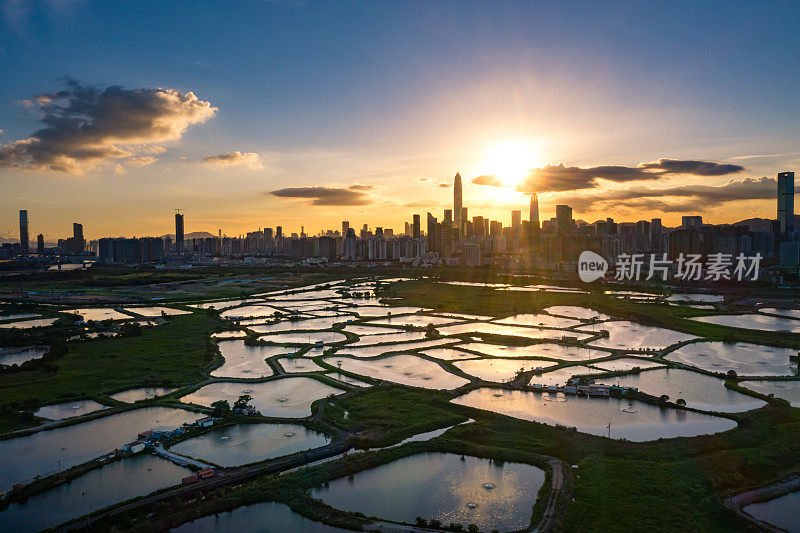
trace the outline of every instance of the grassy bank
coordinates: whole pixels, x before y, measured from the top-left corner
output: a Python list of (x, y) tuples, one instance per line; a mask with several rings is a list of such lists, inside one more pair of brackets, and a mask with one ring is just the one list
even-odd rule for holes
[(586, 294), (549, 292), (498, 291), (491, 288), (468, 286), (457, 286), (426, 281), (411, 281), (392, 285), (385, 291), (384, 296), (401, 298), (399, 305), (431, 307), (431, 302), (437, 302), (432, 306), (437, 310), (496, 316), (504, 316), (520, 313), (538, 312), (549, 306), (560, 305), (583, 306), (625, 320), (631, 320), (647, 325), (669, 328), (713, 340), (746, 342), (796, 348), (800, 348), (800, 334), (794, 334), (725, 327), (691, 320), (692, 317), (715, 314), (711, 311), (657, 303), (638, 303), (633, 301), (616, 299), (606, 295), (600, 290)]
[[(192, 314), (171, 317), (167, 323), (156, 327), (143, 329), (140, 337), (106, 338), (68, 344), (66, 352), (52, 362), (58, 367), (55, 372), (40, 370), (0, 375), (0, 406), (9, 405), (19, 408), (27, 408), (79, 398), (99, 397), (109, 391), (153, 385), (180, 386), (200, 381), (213, 363), (217, 353), (208, 335), (223, 323), (211, 312), (200, 311)], [(0, 417), (0, 428), (5, 426)]]

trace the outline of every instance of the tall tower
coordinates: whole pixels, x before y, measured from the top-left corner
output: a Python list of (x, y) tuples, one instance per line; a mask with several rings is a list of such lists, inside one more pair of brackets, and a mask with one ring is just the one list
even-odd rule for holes
[(175, 217), (175, 230), (176, 234), (175, 247), (176, 253), (179, 254), (183, 252), (184, 244), (184, 215), (176, 212)]
[(532, 229), (539, 229), (540, 226), (539, 215), (538, 197), (536, 192), (531, 195), (530, 206), (530, 221)]
[(454, 227), (458, 229), (459, 235), (461, 235), (463, 226), (462, 211), (463, 204), (462, 197), (462, 185), (460, 173), (456, 173), (454, 181), (454, 207), (453, 211), (454, 219)]
[(785, 235), (793, 231), (794, 213), (794, 172), (782, 172), (777, 174), (777, 216), (781, 235)]
[(22, 254), (26, 254), (29, 253), (29, 240), (28, 221), (28, 217), (27, 210), (20, 210), (19, 213), (20, 235), (20, 249)]

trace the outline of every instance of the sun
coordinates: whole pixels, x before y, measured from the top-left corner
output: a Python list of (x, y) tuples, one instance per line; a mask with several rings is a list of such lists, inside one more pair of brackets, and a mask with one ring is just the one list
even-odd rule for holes
[(495, 175), (505, 186), (514, 186), (525, 178), (531, 169), (540, 164), (539, 156), (535, 142), (527, 140), (509, 140), (491, 144), (486, 157), (481, 166), (485, 174)]

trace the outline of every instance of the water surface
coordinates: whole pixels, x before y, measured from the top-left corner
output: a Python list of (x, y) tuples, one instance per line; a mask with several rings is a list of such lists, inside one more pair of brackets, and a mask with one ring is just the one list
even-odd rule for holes
[(218, 400), (227, 400), (231, 405), (242, 395), (249, 395), (254, 399), (249, 403), (265, 416), (295, 418), (301, 418), (311, 415), (311, 405), (315, 400), (342, 393), (343, 391), (307, 377), (288, 377), (262, 383), (214, 383), (205, 386), (192, 393), (181, 398), (181, 401), (207, 406)]
[(12, 353), (6, 353), (2, 350), (0, 350), (0, 365), (6, 365), (10, 366), (15, 364), (20, 365), (25, 362), (43, 357), (48, 351), (46, 348), (38, 348), (34, 347), (15, 351), (12, 349), (6, 349), (14, 351)]
[(34, 496), (21, 503), (13, 503), (4, 511), (0, 513), (0, 530), (9, 531), (36, 531), (54, 526), (113, 504), (150, 493), (163, 488), (180, 484), (181, 478), (192, 474), (190, 470), (183, 468), (157, 456), (148, 454), (127, 458), (104, 465), (66, 483)]
[(30, 435), (0, 441), (0, 463), (3, 467), (0, 471), (0, 491), (8, 489), (14, 484), (28, 480), (36, 475), (51, 474), (88, 461), (136, 440), (138, 433), (155, 428), (175, 428), (184, 423), (192, 423), (203, 415), (180, 409), (161, 407), (150, 407), (125, 412), (61, 428), (40, 431)]
[(439, 519), (443, 524), (458, 523), (464, 526), (474, 523), (484, 531), (496, 529), (504, 531), (525, 529), (530, 523), (532, 510), (544, 481), (545, 472), (533, 466), (513, 462), (498, 463), (466, 455), (462, 461), (459, 455), (447, 453), (421, 453), (357, 473), (351, 479), (341, 478), (330, 482), (328, 487), (313, 489), (312, 496), (335, 508), (364, 514), (390, 520), (412, 523), (418, 515), (426, 519)]
[(796, 350), (787, 348), (780, 348), (740, 342), (735, 343), (713, 342), (699, 342), (686, 345), (668, 354), (667, 359), (714, 372), (725, 373), (732, 369), (740, 375), (769, 376), (792, 375), (796, 373), (797, 365), (788, 358), (796, 354)]
[(89, 400), (78, 401), (55, 404), (42, 407), (34, 413), (36, 416), (53, 420), (60, 420), (83, 415), (101, 410), (108, 407), (97, 402)]
[(565, 316), (585, 320), (597, 319), (600, 320), (608, 320), (612, 318), (611, 316), (601, 313), (589, 308), (577, 306), (552, 306), (544, 309), (544, 311), (551, 314)]
[(675, 401), (680, 398), (687, 402), (687, 406), (702, 410), (725, 412), (741, 412), (765, 406), (766, 402), (725, 388), (723, 380), (688, 370), (674, 369), (657, 369), (645, 371), (638, 374), (633, 374), (597, 380), (603, 383), (625, 386), (636, 387), (641, 391), (655, 396), (668, 395), (671, 401)]
[(691, 320), (712, 324), (736, 328), (752, 329), (764, 331), (771, 331), (789, 333), (796, 333), (800, 332), (800, 320), (757, 314), (746, 314), (742, 315), (718, 315), (695, 317)]
[(116, 400), (128, 403), (133, 403), (137, 401), (143, 400), (165, 395), (175, 390), (174, 388), (160, 387), (145, 387), (143, 388), (131, 389), (111, 395), (112, 398)]
[(197, 459), (204, 460), (223, 467), (230, 467), (247, 464), (323, 446), (329, 443), (330, 439), (325, 435), (296, 424), (238, 424), (233, 426), (216, 429), (200, 436), (185, 440), (171, 447), (171, 451)]
[(642, 402), (605, 397), (585, 397), (557, 395), (511, 390), (480, 388), (451, 400), (455, 403), (483, 409), (526, 420), (575, 428), (579, 431), (600, 436), (609, 436), (609, 425), (611, 438), (620, 439), (624, 438), (636, 442), (675, 437), (688, 437), (725, 431), (736, 427), (736, 423), (728, 419), (676, 409), (664, 408)]
[(495, 321), (496, 323), (527, 326), (536, 326), (554, 328), (565, 328), (583, 324), (580, 320), (558, 317), (546, 314), (538, 313), (540, 314), (517, 314)]
[(268, 533), (352, 533), (351, 531), (326, 525), (321, 523), (312, 521), (292, 511), (288, 506), (275, 502), (264, 502), (240, 507), (228, 512), (224, 512), (196, 519), (171, 530), (172, 533), (212, 533), (217, 532)]
[(800, 407), (800, 381), (745, 381), (740, 383), (742, 386), (765, 395), (774, 394), (775, 397), (784, 399), (790, 402), (793, 407)]
[(468, 380), (444, 370), (439, 364), (410, 354), (398, 354), (379, 359), (367, 360), (336, 356), (326, 357), (325, 362), (333, 366), (352, 373), (411, 386), (433, 389), (451, 389), (459, 387), (469, 382)]
[(0, 324), (0, 328), (9, 329), (27, 329), (37, 327), (45, 327), (50, 326), (56, 322), (59, 318), (46, 318), (27, 320)]
[(774, 499), (759, 503), (752, 504), (744, 507), (744, 511), (748, 513), (756, 518), (793, 533), (800, 533), (800, 514), (797, 509), (800, 509), (800, 490)]
[(578, 328), (584, 331), (598, 332), (606, 329), (609, 333), (608, 337), (598, 339), (590, 342), (592, 346), (608, 348), (631, 350), (647, 349), (660, 350), (677, 343), (698, 338), (692, 335), (659, 327), (648, 326), (628, 321), (611, 321)]
[(218, 343), (219, 350), (225, 361), (222, 366), (212, 371), (211, 375), (217, 377), (232, 377), (253, 378), (268, 377), (274, 373), (271, 367), (264, 360), (275, 355), (282, 355), (293, 351), (293, 349), (276, 346), (253, 346), (245, 344), (244, 340), (225, 340)]

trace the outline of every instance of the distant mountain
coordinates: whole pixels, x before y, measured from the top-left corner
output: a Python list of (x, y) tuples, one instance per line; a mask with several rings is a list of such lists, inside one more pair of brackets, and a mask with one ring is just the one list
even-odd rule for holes
[(733, 223), (737, 226), (749, 226), (750, 231), (772, 231), (772, 225), (773, 221), (772, 219), (758, 218), (752, 218)]
[[(200, 231), (198, 232), (192, 232), (184, 234), (184, 239), (186, 240), (208, 238), (212, 238), (216, 236), (206, 231)], [(173, 240), (175, 239), (175, 234), (169, 234), (160, 236), (163, 238), (169, 238)]]
[(20, 239), (16, 238), (8, 238), (0, 237), (0, 244), (7, 243), (18, 243)]

